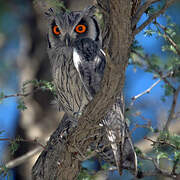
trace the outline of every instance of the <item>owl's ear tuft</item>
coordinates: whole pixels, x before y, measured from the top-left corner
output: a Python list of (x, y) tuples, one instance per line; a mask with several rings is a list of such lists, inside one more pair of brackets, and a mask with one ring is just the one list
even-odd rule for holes
[(84, 9), (84, 15), (87, 16), (94, 16), (94, 15), (96, 11), (96, 6), (92, 5), (94, 6), (90, 6)]
[(47, 13), (46, 11), (44, 14), (49, 17), (53, 15), (54, 15), (54, 10), (51, 8), (49, 8)]
[(64, 8), (57, 8), (59, 9), (53, 8), (49, 8), (48, 11), (44, 12), (44, 14), (48, 17), (54, 17), (58, 14), (64, 14), (64, 12), (66, 12)]

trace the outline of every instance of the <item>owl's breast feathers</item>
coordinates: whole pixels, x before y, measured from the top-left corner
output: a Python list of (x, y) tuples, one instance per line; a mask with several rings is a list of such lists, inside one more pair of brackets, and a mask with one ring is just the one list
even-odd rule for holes
[(87, 38), (88, 39), (81, 39), (76, 42), (76, 45), (73, 51), (73, 59), (74, 65), (76, 68), (76, 69), (78, 72), (82, 82), (88, 94), (93, 98), (94, 96), (100, 88), (101, 83), (104, 73), (105, 65), (106, 63), (104, 53), (100, 48), (97, 43), (92, 40)]

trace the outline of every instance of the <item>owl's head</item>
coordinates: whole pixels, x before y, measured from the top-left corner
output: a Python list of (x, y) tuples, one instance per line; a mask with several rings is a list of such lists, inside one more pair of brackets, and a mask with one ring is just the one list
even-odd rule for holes
[(87, 38), (97, 42), (100, 46), (101, 44), (101, 39), (99, 26), (94, 16), (95, 8), (96, 7), (92, 6), (87, 8), (82, 11), (65, 12), (59, 11), (61, 12), (56, 13), (51, 9), (49, 9), (49, 12), (45, 14), (48, 16), (49, 22), (48, 43), (50, 50), (51, 48), (66, 47), (72, 47), (75, 41), (80, 39)]

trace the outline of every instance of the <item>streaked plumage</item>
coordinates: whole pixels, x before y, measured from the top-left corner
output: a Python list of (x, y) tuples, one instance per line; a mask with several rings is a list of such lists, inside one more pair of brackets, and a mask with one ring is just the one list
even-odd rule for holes
[[(55, 13), (51, 10), (47, 14), (49, 18), (48, 47), (48, 52), (50, 60), (51, 60), (53, 77), (58, 96), (57, 100), (60, 107), (67, 113), (69, 117), (79, 118), (88, 104), (93, 98), (95, 94), (99, 91), (104, 73), (106, 63), (104, 51), (102, 50), (100, 29), (96, 20), (94, 17), (94, 7), (91, 7), (79, 12), (61, 12)], [(124, 166), (125, 167), (129, 166), (132, 169), (136, 170), (136, 157), (127, 126), (125, 121), (121, 98), (119, 98), (116, 103), (106, 117), (102, 122), (104, 127), (104, 132), (107, 136), (102, 136), (102, 139), (96, 149), (101, 157), (109, 162), (116, 164), (120, 172)], [(110, 142), (108, 148), (104, 149), (105, 143)], [(53, 33), (54, 28), (56, 32)]]

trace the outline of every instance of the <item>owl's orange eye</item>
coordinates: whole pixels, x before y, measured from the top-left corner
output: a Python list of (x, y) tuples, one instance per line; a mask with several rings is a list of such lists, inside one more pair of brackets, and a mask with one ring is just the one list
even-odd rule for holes
[(85, 25), (81, 24), (80, 24), (76, 26), (75, 30), (77, 33), (81, 33), (80, 34), (85, 32), (87, 28), (86, 27)]
[(56, 24), (53, 28), (53, 33), (56, 35), (60, 35), (61, 32), (60, 31), (57, 25)]

